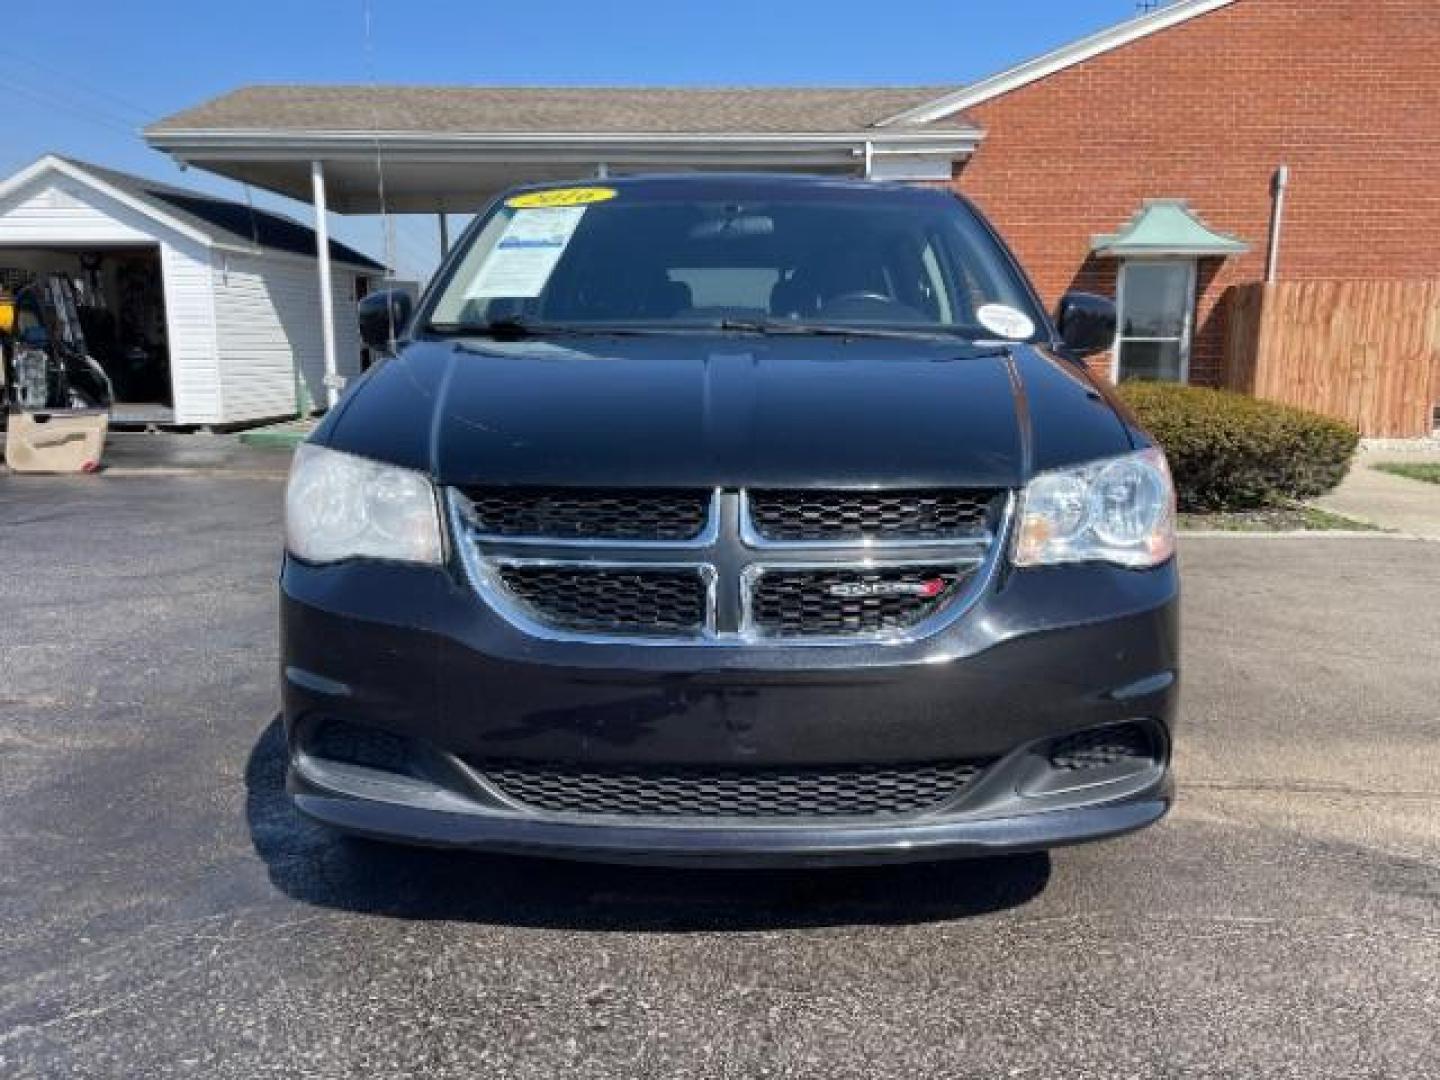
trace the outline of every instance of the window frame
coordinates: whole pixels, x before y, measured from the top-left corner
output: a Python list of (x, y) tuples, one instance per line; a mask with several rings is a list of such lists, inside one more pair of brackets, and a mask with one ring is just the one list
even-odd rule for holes
[[(1198, 287), (1198, 259), (1193, 257), (1171, 256), (1167, 257), (1133, 257), (1122, 260), (1118, 273), (1116, 302), (1117, 322), (1115, 343), (1112, 349), (1110, 380), (1117, 385), (1122, 381), (1121, 361), (1124, 343), (1128, 341), (1165, 343), (1178, 341), (1180, 348), (1180, 367), (1177, 384), (1188, 385), (1190, 381), (1190, 371)], [(1126, 320), (1126, 280), (1130, 267), (1137, 266), (1179, 266), (1185, 268), (1188, 275), (1185, 293), (1186, 303), (1181, 334), (1177, 337), (1129, 336), (1124, 331)]]

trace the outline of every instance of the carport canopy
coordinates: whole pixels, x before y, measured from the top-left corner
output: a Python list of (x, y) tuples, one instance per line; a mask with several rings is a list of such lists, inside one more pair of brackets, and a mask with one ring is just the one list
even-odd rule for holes
[(961, 117), (928, 123), (879, 127), (878, 121), (954, 91), (948, 87), (844, 88), (634, 89), (350, 86), (248, 86), (159, 121), (145, 130), (146, 141), (181, 162), (307, 202), (313, 198), (313, 164), (320, 163), (328, 209), (345, 214), (474, 212), (498, 191), (521, 182), (575, 179), (613, 171), (770, 170), (851, 174), (893, 179), (944, 180), (975, 149), (983, 134)]
[(445, 213), (478, 211), (498, 192), (517, 183), (571, 180), (616, 172), (720, 169), (846, 174), (880, 179), (945, 181), (975, 149), (984, 134), (961, 115), (902, 123), (894, 117), (954, 92), (954, 87), (858, 88), (630, 88), (321, 86), (248, 86), (159, 121), (145, 130), (147, 142), (181, 162), (313, 205), (320, 253), (318, 268), (329, 401), (333, 406), (343, 385), (336, 368), (326, 214), (438, 213), (443, 249), (448, 246)]

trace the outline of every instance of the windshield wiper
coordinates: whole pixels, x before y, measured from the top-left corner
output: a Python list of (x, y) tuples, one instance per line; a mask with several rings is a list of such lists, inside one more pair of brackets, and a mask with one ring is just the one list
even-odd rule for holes
[(566, 336), (635, 336), (662, 335), (692, 332), (697, 328), (684, 326), (592, 325), (543, 323), (515, 317), (507, 317), (484, 322), (431, 322), (425, 328), (425, 332), (447, 337), (489, 337), (504, 340)]
[(550, 326), (516, 317), (507, 317), (483, 322), (430, 322), (425, 328), (425, 332), (450, 337), (476, 336), (515, 339), (567, 333), (572, 332), (566, 327)]
[(514, 340), (566, 336), (648, 336), (705, 334), (717, 331), (772, 336), (807, 336), (912, 340), (916, 339), (974, 341), (973, 336), (956, 328), (938, 326), (894, 327), (802, 322), (780, 319), (749, 320), (724, 319), (713, 322), (635, 325), (611, 325), (555, 324), (531, 321), (518, 317), (505, 317), (485, 322), (434, 322), (427, 324), (424, 332), (445, 337), (486, 337), (502, 340)]
[(857, 337), (888, 339), (941, 339), (966, 338), (960, 332), (940, 327), (917, 327), (913, 329), (856, 325), (800, 322), (776, 319), (766, 320), (727, 320), (719, 321), (717, 328), (725, 331), (754, 333), (763, 335)]

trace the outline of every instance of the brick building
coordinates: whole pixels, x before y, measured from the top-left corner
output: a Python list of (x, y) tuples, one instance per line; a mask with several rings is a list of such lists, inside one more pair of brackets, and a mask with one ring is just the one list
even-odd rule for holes
[[(148, 142), (181, 161), (340, 212), (438, 212), (443, 237), (447, 212), (474, 212), (508, 184), (627, 171), (720, 168), (828, 172), (953, 186), (979, 203), (1008, 237), (1051, 305), (1069, 288), (1106, 293), (1119, 301), (1122, 331), (1113, 355), (1094, 360), (1094, 369), (1118, 378), (1151, 377), (1230, 385), (1346, 416), (1374, 434), (1428, 431), (1440, 390), (1440, 120), (1440, 19), (1436, 0), (1180, 0), (966, 87), (662, 89), (347, 87), (246, 87), (161, 121), (145, 131)], [(1273, 261), (1281, 289), (1323, 282), (1336, 289), (1270, 303), (1271, 290), (1254, 291)], [(377, 154), (384, 161), (384, 203), (376, 180)], [(1277, 174), (1287, 180), (1277, 224)], [(1345, 282), (1375, 283), (1380, 289), (1345, 290)]]
[[(1277, 270), (1284, 279), (1440, 279), (1440, 38), (1440, 5), (1428, 0), (1190, 0), (1014, 69), (900, 117), (909, 122), (959, 117), (986, 133), (974, 155), (956, 166), (955, 186), (987, 209), (1051, 302), (1071, 286), (1114, 295), (1126, 260), (1096, 256), (1093, 236), (1118, 230), (1151, 198), (1182, 198), (1208, 226), (1245, 241), (1248, 253), (1193, 259), (1197, 280), (1188, 369), (1193, 382), (1219, 382), (1225, 335), (1223, 298), (1231, 285), (1264, 279), (1276, 172), (1287, 165), (1289, 174)], [(1176, 265), (1172, 283), (1149, 271), (1148, 290), (1187, 292), (1188, 267)]]

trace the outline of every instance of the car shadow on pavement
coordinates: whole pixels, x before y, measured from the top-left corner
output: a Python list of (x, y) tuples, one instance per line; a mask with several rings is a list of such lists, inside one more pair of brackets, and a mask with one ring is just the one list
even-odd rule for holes
[(300, 902), (349, 911), (413, 919), (455, 920), (517, 926), (590, 930), (662, 931), (745, 930), (859, 924), (904, 924), (971, 917), (1020, 906), (1041, 893), (1050, 879), (1051, 861), (1045, 854), (859, 869), (757, 871), (629, 867), (406, 847), (346, 838), (305, 819), (295, 810), (284, 789), (285, 759), (282, 727), (278, 718), (266, 728), (253, 748), (246, 768), (247, 818), (253, 844), (278, 889)]

